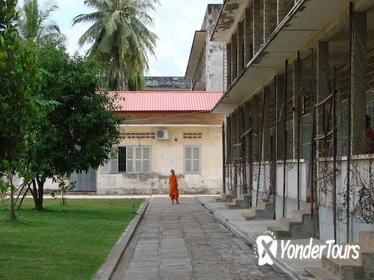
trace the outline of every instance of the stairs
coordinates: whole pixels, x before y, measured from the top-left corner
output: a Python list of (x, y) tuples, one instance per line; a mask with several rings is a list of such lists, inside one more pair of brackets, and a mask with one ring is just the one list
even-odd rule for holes
[(278, 226), (269, 226), (268, 229), (269, 231), (273, 232), (276, 239), (301, 239), (312, 238), (314, 235), (314, 223), (311, 216), (310, 212), (296, 210), (292, 212), (292, 217), (285, 219), (280, 219)]
[(251, 195), (247, 194), (244, 194), (241, 199), (233, 199), (232, 202), (229, 202), (225, 203), (225, 206), (229, 209), (242, 209), (249, 208), (250, 206), (251, 199)]
[(360, 232), (360, 240), (358, 245), (360, 245), (360, 257), (357, 259), (349, 259), (345, 260), (339, 259), (334, 259), (323, 257), (322, 262), (322, 267), (318, 268), (310, 268), (305, 270), (315, 277), (315, 279), (324, 280), (365, 280), (374, 279), (374, 232)]
[(273, 202), (266, 202), (262, 200), (258, 202), (258, 207), (249, 209), (248, 213), (243, 213), (242, 215), (245, 220), (261, 220), (274, 219), (274, 216), (275, 206)]
[(222, 194), (222, 196), (216, 199), (216, 202), (231, 202), (232, 200), (232, 196), (228, 194)]

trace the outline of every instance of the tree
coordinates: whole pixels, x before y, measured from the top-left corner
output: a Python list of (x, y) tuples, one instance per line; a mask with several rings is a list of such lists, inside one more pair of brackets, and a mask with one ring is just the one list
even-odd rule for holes
[(51, 15), (58, 9), (58, 5), (52, 4), (46, 5), (44, 9), (40, 9), (39, 5), (38, 0), (25, 0), (20, 12), (19, 28), (22, 36), (25, 40), (41, 43), (49, 41), (61, 42), (65, 40), (65, 36), (61, 34), (59, 26), (54, 22), (50, 20)]
[[(16, 158), (23, 146), (25, 133), (25, 122), (36, 113), (36, 109), (32, 94), (38, 87), (38, 72), (36, 66), (37, 56), (34, 48), (28, 44), (21, 44), (15, 23), (17, 19), (16, 6), (17, 1), (13, 0), (0, 0), (0, 104), (0, 175), (5, 172), (5, 176), (6, 185), (9, 186), (11, 194), (11, 217), (15, 218), (15, 211), (14, 194), (15, 188), (12, 182), (16, 167)], [(0, 183), (4, 184), (4, 177), (2, 181), (0, 176)]]
[(43, 210), (43, 194), (45, 181), (49, 178), (68, 177), (71, 173), (85, 171), (91, 168), (96, 168), (109, 158), (112, 145), (117, 142), (119, 134), (118, 130), (119, 118), (115, 115), (114, 98), (104, 92), (97, 92), (100, 81), (98, 77), (99, 70), (95, 61), (78, 57), (69, 58), (62, 46), (56, 46), (51, 44), (41, 46), (40, 53), (40, 61), (39, 66), (42, 70), (42, 78), (40, 90), (36, 94), (41, 108), (37, 116), (28, 122), (28, 129), (29, 133), (26, 139), (26, 145), (22, 155), (22, 167), (20, 174), (26, 178), (32, 178), (30, 189), (34, 199), (36, 210)]
[(159, 0), (85, 0), (85, 4), (97, 11), (89, 14), (81, 14), (74, 18), (73, 25), (83, 22), (93, 22), (92, 26), (80, 37), (79, 44), (82, 45), (89, 43), (92, 45), (87, 54), (102, 62), (106, 63), (106, 70), (105, 75), (108, 87), (115, 90), (134, 89), (138, 89), (144, 87), (144, 70), (148, 68), (148, 54), (155, 55), (154, 51), (156, 44), (157, 36), (147, 28), (154, 22), (149, 13), (153, 10)]

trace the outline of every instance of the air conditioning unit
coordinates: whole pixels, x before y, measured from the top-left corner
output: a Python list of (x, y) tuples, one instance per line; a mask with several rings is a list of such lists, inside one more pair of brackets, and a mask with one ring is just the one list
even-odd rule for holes
[(168, 140), (169, 138), (169, 131), (167, 130), (157, 130), (156, 133), (156, 139), (159, 140)]

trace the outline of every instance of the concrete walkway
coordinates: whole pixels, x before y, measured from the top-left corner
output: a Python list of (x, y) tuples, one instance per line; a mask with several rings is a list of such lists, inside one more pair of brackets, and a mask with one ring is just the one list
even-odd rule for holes
[(195, 279), (200, 280), (237, 280), (241, 279), (256, 280), (265, 279), (269, 280), (276, 279), (289, 279), (288, 276), (269, 267), (258, 267), (255, 253), (240, 239), (236, 237), (220, 223), (194, 198), (181, 198), (181, 205), (171, 205), (167, 198), (152, 198), (150, 205), (131, 242), (124, 254), (112, 279), (141, 280), (164, 280), (168, 279), (179, 280)]

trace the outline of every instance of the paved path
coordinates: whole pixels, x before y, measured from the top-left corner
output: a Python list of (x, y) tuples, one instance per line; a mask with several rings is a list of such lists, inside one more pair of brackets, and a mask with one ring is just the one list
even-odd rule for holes
[(153, 198), (145, 215), (129, 247), (126, 251), (112, 279), (141, 280), (185, 280), (189, 279), (204, 280), (237, 280), (241, 279), (256, 280), (265, 279), (269, 280), (276, 279), (289, 279), (282, 274), (269, 267), (260, 267), (256, 265), (257, 259), (253, 251), (241, 240), (232, 235), (225, 227), (220, 224), (194, 198), (183, 198), (180, 205), (171, 205), (167, 198)]

